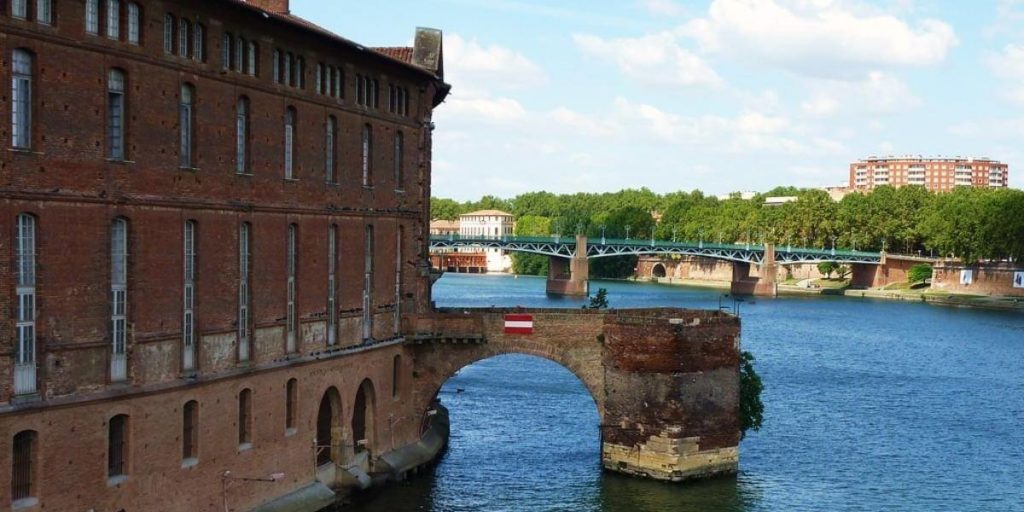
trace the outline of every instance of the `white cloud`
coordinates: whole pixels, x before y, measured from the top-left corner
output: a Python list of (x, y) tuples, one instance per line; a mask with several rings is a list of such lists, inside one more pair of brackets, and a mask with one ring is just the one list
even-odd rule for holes
[(445, 116), (456, 116), (456, 122), (466, 122), (481, 121), (506, 124), (526, 119), (527, 112), (519, 102), (513, 99), (505, 98), (476, 98), (462, 99), (455, 97), (446, 102), (444, 109)]
[(860, 79), (867, 72), (883, 67), (928, 66), (943, 62), (951, 48), (959, 42), (950, 24), (934, 19), (924, 19), (912, 26), (899, 18), (840, 0), (713, 0), (706, 17), (691, 20), (678, 33), (694, 38), (705, 52), (725, 55), (755, 63), (771, 65), (809, 76), (851, 79)]
[(668, 16), (672, 17), (684, 15), (686, 11), (685, 8), (674, 0), (639, 0), (640, 5), (651, 14), (661, 16)]
[(575, 34), (573, 38), (577, 46), (588, 55), (613, 62), (623, 74), (644, 84), (656, 86), (689, 87), (716, 87), (723, 84), (723, 80), (702, 58), (678, 44), (676, 36), (668, 32), (664, 32), (633, 38), (602, 39), (596, 36), (584, 34)]
[(520, 52), (498, 45), (483, 45), (475, 39), (465, 39), (457, 34), (446, 34), (444, 44), (446, 80), (456, 85), (460, 93), (476, 94), (483, 90), (502, 90), (519, 89), (541, 85), (548, 79), (540, 67)]
[(809, 97), (800, 103), (800, 110), (805, 116), (813, 118), (830, 118), (841, 114), (866, 115), (891, 114), (917, 108), (923, 104), (923, 100), (914, 94), (903, 80), (885, 72), (873, 71), (868, 73), (865, 79), (857, 81), (849, 81), (826, 79), (810, 79), (806, 82), (810, 91)]
[(992, 55), (987, 59), (988, 66), (994, 75), (1006, 81), (1006, 88), (1003, 92), (1010, 101), (1020, 105), (1024, 105), (1024, 45), (1009, 44), (1004, 47), (1000, 53)]

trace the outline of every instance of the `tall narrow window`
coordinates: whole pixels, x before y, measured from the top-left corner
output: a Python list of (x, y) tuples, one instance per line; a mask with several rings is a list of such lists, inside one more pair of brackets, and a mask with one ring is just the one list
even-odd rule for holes
[(296, 379), (292, 378), (287, 381), (286, 388), (286, 432), (294, 432), (297, 427), (297, 412), (298, 388)]
[(362, 135), (361, 153), (362, 165), (362, 176), (363, 186), (369, 187), (373, 185), (372, 166), (372, 127), (368, 124), (363, 126)]
[(85, 29), (88, 34), (97, 35), (99, 32), (99, 0), (86, 0), (85, 5)]
[(15, 435), (13, 439), (11, 494), (12, 500), (16, 506), (19, 500), (25, 500), (34, 496), (35, 492), (35, 468), (37, 437), (36, 431), (26, 430)]
[(251, 321), (250, 316), (250, 289), (251, 255), (250, 244), (251, 226), (247, 223), (242, 223), (239, 232), (239, 278), (238, 301), (238, 321), (239, 361), (248, 361), (250, 357)]
[(305, 89), (305, 61), (303, 56), (297, 56), (295, 64), (295, 74), (296, 76), (293, 84), (301, 89)]
[(138, 45), (141, 41), (141, 8), (138, 3), (130, 2), (127, 6), (127, 14), (128, 18), (127, 23), (127, 37), (130, 44)]
[(251, 447), (252, 439), (251, 425), (252, 421), (252, 393), (250, 389), (246, 388), (241, 391), (239, 395), (238, 414), (238, 441), (241, 449)]
[(379, 109), (379, 81), (376, 79), (372, 79), (372, 88), (370, 89), (372, 93), (372, 100), (369, 105), (375, 109)]
[(166, 14), (164, 20), (164, 52), (167, 54), (174, 54), (174, 48), (176, 20), (172, 14)]
[(180, 93), (179, 115), (180, 135), (180, 166), (183, 168), (193, 168), (193, 133), (194, 113), (193, 109), (194, 101), (194, 88), (188, 84), (183, 84)]
[(241, 37), (236, 37), (235, 43), (234, 64), (234, 70), (239, 73), (243, 72), (246, 59), (245, 57), (245, 53), (247, 45), (246, 41)]
[(128, 250), (127, 246), (128, 224), (124, 218), (116, 218), (111, 226), (111, 334), (112, 352), (110, 374), (111, 382), (119, 382), (127, 379), (126, 349), (127, 303), (127, 268)]
[(362, 337), (364, 341), (370, 340), (373, 332), (372, 325), (373, 316), (372, 311), (373, 303), (372, 299), (373, 287), (373, 267), (374, 241), (373, 226), (370, 225), (365, 227), (364, 244), (364, 276), (362, 306)]
[(205, 26), (198, 22), (194, 24), (193, 31), (193, 43), (192, 58), (197, 61), (201, 62), (205, 62)]
[(258, 71), (257, 72), (258, 52), (257, 43), (253, 41), (249, 41), (248, 44), (247, 57), (248, 61), (246, 73), (251, 76), (256, 76)]
[(127, 475), (128, 445), (128, 416), (123, 414), (115, 416), (109, 420), (108, 427), (108, 478), (112, 478)]
[(337, 119), (333, 116), (329, 116), (326, 124), (325, 133), (325, 181), (330, 184), (336, 183), (336, 174), (335, 169), (336, 163)]
[(281, 59), (281, 50), (275, 49), (273, 53), (273, 71), (274, 79), (276, 83), (282, 83), (281, 76), (281, 70), (282, 66)]
[(394, 168), (395, 190), (404, 190), (404, 136), (403, 132), (399, 131), (395, 133), (394, 146), (394, 153), (393, 157), (394, 163)]
[(108, 80), (108, 103), (107, 108), (108, 152), (110, 159), (125, 160), (125, 122), (126, 118), (125, 107), (125, 76), (123, 72), (113, 68), (109, 73)]
[(32, 117), (32, 55), (27, 51), (17, 48), (13, 53), (12, 86), (12, 147), (20, 149), (29, 149), (31, 145)]
[(324, 77), (324, 63), (318, 63), (315, 69), (315, 91), (317, 95), (322, 94), (324, 89), (322, 81)]
[(395, 301), (393, 323), (393, 334), (397, 337), (401, 331), (401, 312), (403, 276), (402, 272), (404, 236), (404, 226), (399, 226), (396, 234), (395, 257), (395, 280), (394, 285)]
[(284, 148), (284, 165), (285, 179), (294, 179), (293, 161), (294, 153), (295, 127), (296, 115), (294, 107), (287, 107), (285, 115)]
[(291, 353), (296, 350), (296, 336), (297, 332), (296, 311), (296, 278), (297, 264), (296, 260), (297, 256), (297, 226), (291, 223), (288, 227), (286, 244), (287, 258), (287, 288), (286, 292), (287, 296), (286, 315), (286, 352)]
[(11, 7), (11, 15), (16, 18), (24, 19), (28, 17), (28, 0), (12, 0)]
[(192, 400), (186, 403), (183, 408), (182, 429), (182, 457), (185, 462), (194, 462), (198, 457), (198, 434), (199, 406), (197, 401)]
[(195, 297), (196, 249), (195, 245), (196, 237), (196, 221), (189, 220), (185, 222), (183, 243), (184, 257), (183, 317), (182, 332), (183, 350), (182, 369), (187, 372), (194, 370), (195, 365), (195, 319), (194, 315)]
[(344, 98), (344, 76), (342, 68), (338, 67), (340, 68), (335, 68), (333, 72), (334, 76), (333, 84), (334, 86), (334, 96), (340, 99)]
[(120, 38), (120, 0), (107, 0), (106, 11), (107, 18), (106, 21), (106, 36), (110, 39), (116, 40)]
[(19, 214), (17, 220), (16, 261), (17, 283), (16, 291), (17, 297), (17, 312), (15, 358), (15, 394), (28, 394), (36, 392), (35, 303), (36, 241), (35, 227), (36, 221), (34, 216), (27, 214)]
[(232, 56), (233, 36), (229, 33), (225, 32), (223, 35), (221, 47), (221, 57), (222, 69), (227, 70), (231, 69)]
[(397, 398), (400, 393), (401, 362), (401, 355), (395, 355), (393, 359), (392, 391), (392, 398)]
[(361, 75), (356, 75), (357, 104), (361, 105), (365, 105), (365, 94), (366, 96), (364, 77)]
[(238, 99), (236, 110), (236, 173), (245, 175), (248, 171), (248, 157), (249, 135), (248, 131), (249, 119), (249, 103), (247, 98), (243, 97)]
[(397, 95), (396, 88), (393, 84), (389, 84), (389, 113), (396, 113), (397, 99)]
[(292, 64), (295, 57), (289, 52), (283, 55), (283, 75), (281, 83), (285, 85), (294, 85), (293, 81), (292, 70)]
[(190, 22), (186, 19), (182, 18), (179, 22), (178, 45), (178, 54), (180, 57), (187, 58), (191, 47), (191, 39), (192, 27)]
[(37, 0), (36, 9), (36, 19), (38, 23), (46, 25), (52, 24), (53, 17), (52, 4), (52, 0)]
[(327, 344), (331, 346), (335, 345), (337, 340), (337, 319), (338, 313), (336, 303), (336, 281), (337, 259), (337, 226), (333, 224), (329, 227), (328, 236), (328, 254), (327, 258), (328, 272), (327, 289), (328, 287), (327, 308)]

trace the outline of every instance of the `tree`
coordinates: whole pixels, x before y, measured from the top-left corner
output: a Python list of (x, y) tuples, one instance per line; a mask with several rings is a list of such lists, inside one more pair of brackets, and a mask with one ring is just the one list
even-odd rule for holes
[(761, 397), (764, 386), (760, 377), (756, 372), (753, 366), (755, 358), (750, 352), (745, 351), (741, 353), (740, 366), (740, 405), (741, 437), (745, 437), (747, 430), (759, 431), (763, 423), (764, 406)]
[(910, 283), (921, 283), (932, 277), (933, 273), (933, 270), (931, 266), (926, 264), (915, 264), (908, 271), (908, 279)]
[[(514, 252), (511, 256), (513, 267), (513, 273), (525, 275), (536, 275), (547, 276), (549, 268), (549, 257), (537, 254)], [(514, 232), (515, 236), (550, 236), (551, 220), (547, 217), (532, 215), (525, 215), (516, 221)]]
[(817, 267), (820, 273), (825, 274), (827, 279), (831, 279), (831, 275), (839, 269), (839, 265), (835, 262), (831, 261), (825, 261), (818, 263)]
[(586, 309), (606, 309), (609, 307), (609, 303), (607, 299), (607, 290), (604, 288), (599, 288), (595, 296), (590, 299), (589, 306), (585, 306)]

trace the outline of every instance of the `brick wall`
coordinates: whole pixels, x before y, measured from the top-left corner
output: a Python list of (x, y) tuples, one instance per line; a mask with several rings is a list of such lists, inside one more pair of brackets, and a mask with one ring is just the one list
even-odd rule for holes
[[(1024, 297), (1024, 288), (1015, 288), (1013, 282), (1017, 272), (1024, 272), (1024, 266), (1005, 263), (981, 263), (969, 266), (952, 263), (941, 263), (934, 267), (932, 290), (967, 294)], [(972, 282), (968, 284), (961, 284), (961, 274), (964, 270), (972, 272)]]

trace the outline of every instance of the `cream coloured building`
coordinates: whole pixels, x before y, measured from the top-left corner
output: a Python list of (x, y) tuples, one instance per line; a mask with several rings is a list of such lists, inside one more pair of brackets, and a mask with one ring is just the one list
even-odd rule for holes
[[(514, 225), (514, 215), (498, 210), (480, 210), (460, 215), (459, 220), (459, 236), (464, 237), (476, 237), (499, 238), (513, 235)], [(487, 267), (487, 272), (510, 272), (512, 265), (511, 258), (505, 251), (498, 249), (486, 249)]]

